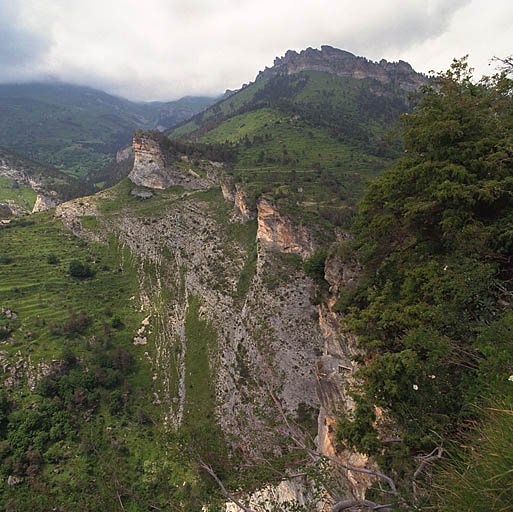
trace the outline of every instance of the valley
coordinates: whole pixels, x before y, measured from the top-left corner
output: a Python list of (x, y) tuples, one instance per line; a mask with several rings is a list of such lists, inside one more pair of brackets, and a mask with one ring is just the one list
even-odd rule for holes
[[(32, 113), (39, 118), (5, 116), (0, 124), (0, 144), (57, 166), (40, 165), (7, 149), (0, 152), (0, 452), (0, 507), (11, 512), (28, 510), (221, 511), (459, 510), (443, 481), (458, 482), (461, 461), (472, 469), (476, 485), (458, 491), (462, 497), (478, 495), (487, 478), (495, 478), (505, 486), (493, 510), (509, 510), (508, 451), (490, 477), (479, 463), (497, 448), (493, 436), (479, 441), (479, 425), (497, 424), (507, 432), (511, 414), (497, 419), (471, 410), (471, 404), (511, 413), (511, 346), (512, 84), (507, 74), (474, 85), (464, 59), (436, 78), (417, 73), (406, 63), (374, 62), (325, 45), (319, 50), (289, 51), (247, 85), (210, 105), (206, 99), (137, 107), (87, 89), (69, 90), (67, 110), (81, 113), (67, 124), (96, 138), (76, 150), (74, 129), (52, 133), (62, 114)], [(474, 467), (453, 440), (467, 435), (475, 442)], [(51, 94), (48, 88), (27, 86), (35, 102)], [(46, 127), (48, 139), (24, 128), (23, 122)], [(99, 103), (116, 111), (116, 119), (95, 109)], [(10, 122), (28, 138), (10, 138)], [(14, 85), (0, 99), (14, 98)]]

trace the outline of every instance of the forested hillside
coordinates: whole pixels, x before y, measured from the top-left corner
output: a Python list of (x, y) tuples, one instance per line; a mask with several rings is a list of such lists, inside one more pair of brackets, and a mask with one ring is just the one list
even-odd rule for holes
[[(398, 75), (366, 60), (349, 53), (323, 47), (322, 51), (303, 52), (305, 61), (300, 69), (290, 74), (282, 73), (278, 66), (260, 74), (256, 81), (168, 132), (171, 138), (192, 142), (225, 143), (232, 145), (236, 152), (230, 172), (234, 179), (255, 195), (266, 194), (274, 197), (280, 206), (289, 210), (291, 214), (305, 216), (312, 212), (317, 217), (320, 209), (325, 218), (341, 225), (345, 223), (357, 198), (361, 196), (366, 179), (375, 176), (394, 161), (401, 152), (400, 140), (389, 132), (400, 114), (412, 108), (407, 96), (413, 83), (427, 83), (427, 78), (414, 72), (408, 65), (405, 73)], [(321, 57), (331, 63), (342, 57), (342, 67), (317, 71), (314, 58)], [(353, 75), (352, 66), (363, 66), (363, 71), (356, 79)], [(373, 74), (377, 66), (384, 75), (378, 78)]]
[(188, 97), (174, 102), (135, 103), (92, 88), (60, 83), (34, 83), (30, 84), (0, 84), (0, 145), (38, 162), (56, 167), (64, 172), (93, 182), (95, 174), (112, 161), (117, 151), (130, 143), (132, 133), (136, 128), (157, 129), (167, 129), (205, 108), (212, 102), (211, 98)]

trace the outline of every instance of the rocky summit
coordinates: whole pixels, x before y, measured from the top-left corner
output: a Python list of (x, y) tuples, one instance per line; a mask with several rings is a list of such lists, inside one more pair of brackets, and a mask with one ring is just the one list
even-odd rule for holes
[(383, 59), (378, 62), (374, 62), (363, 57), (356, 56), (350, 52), (323, 45), (320, 50), (309, 48), (298, 53), (292, 50), (287, 51), (284, 56), (276, 58), (273, 66), (259, 73), (256, 79), (262, 79), (270, 76), (282, 74), (289, 75), (296, 74), (302, 71), (321, 71), (341, 77), (351, 77), (357, 79), (373, 79), (385, 84), (390, 84), (410, 92), (416, 91), (422, 85), (428, 83), (428, 77), (420, 73), (414, 71), (410, 64), (404, 61), (390, 62)]

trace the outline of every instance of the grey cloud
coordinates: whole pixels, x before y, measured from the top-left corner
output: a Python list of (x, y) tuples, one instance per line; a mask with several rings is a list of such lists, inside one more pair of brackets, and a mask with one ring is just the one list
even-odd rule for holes
[[(455, 28), (454, 20), (471, 4), (483, 4), (485, 0), (362, 0), (176, 0), (147, 0), (143, 7), (140, 0), (51, 0), (45, 0), (43, 10), (41, 0), (0, 0), (0, 61), (7, 70), (0, 79), (5, 80), (31, 72), (33, 76), (51, 75), (62, 80), (95, 86), (134, 99), (172, 99), (187, 94), (217, 94), (228, 88), (234, 88), (253, 79), (259, 71), (288, 49), (298, 50), (328, 44), (377, 60), (383, 57), (394, 60), (417, 54), (424, 56), (429, 53), (429, 44)], [(467, 45), (474, 41), (473, 34), (468, 34)]]
[(51, 40), (49, 36), (43, 32), (34, 32), (33, 29), (27, 26), (23, 17), (22, 12), (18, 5), (8, 0), (0, 0), (0, 63), (3, 75), (10, 74), (16, 75), (17, 69), (20, 73), (22, 69), (38, 60), (47, 52), (51, 45)]

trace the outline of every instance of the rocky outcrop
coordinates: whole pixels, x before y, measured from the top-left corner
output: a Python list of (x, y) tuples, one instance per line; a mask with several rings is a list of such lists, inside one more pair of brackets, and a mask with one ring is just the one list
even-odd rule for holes
[(234, 219), (237, 219), (243, 222), (247, 222), (253, 220), (257, 217), (257, 210), (254, 201), (251, 200), (248, 194), (241, 185), (237, 184), (234, 186), (229, 178), (220, 174), (214, 175), (209, 173), (209, 178), (213, 179), (214, 182), (220, 185), (223, 196), (224, 199), (234, 204)]
[(257, 80), (266, 77), (281, 74), (291, 75), (306, 70), (323, 71), (343, 77), (351, 77), (357, 79), (363, 79), (368, 78), (376, 80), (384, 84), (392, 84), (408, 92), (416, 91), (422, 85), (427, 83), (428, 79), (425, 75), (415, 72), (409, 64), (403, 61), (395, 62), (388, 62), (383, 59), (377, 63), (362, 57), (358, 57), (349, 52), (328, 46), (321, 46), (321, 50), (309, 48), (298, 53), (289, 49), (282, 58), (276, 58), (272, 68), (267, 68), (257, 76)]
[(61, 220), (63, 224), (77, 236), (86, 240), (93, 241), (102, 241), (102, 235), (98, 232), (94, 232), (84, 228), (81, 221), (81, 217), (88, 216), (98, 216), (97, 204), (98, 200), (108, 196), (108, 191), (99, 193), (95, 196), (86, 197), (77, 199), (63, 203), (57, 206), (55, 212), (55, 216)]
[(234, 199), (234, 204), (236, 212), (240, 215), (243, 222), (246, 222), (255, 219), (257, 214), (255, 206), (251, 204), (250, 200), (246, 191), (241, 187), (237, 185), (235, 190)]
[(12, 215), (17, 216), (29, 214), (30, 212), (29, 210), (15, 201), (13, 200), (7, 200), (7, 203), (4, 207), (4, 204), (2, 210), (6, 210), (6, 212), (8, 216)]
[(55, 199), (39, 193), (38, 192), (36, 201), (32, 210), (32, 214), (33, 213), (41, 212), (55, 207), (60, 203)]
[(303, 256), (307, 256), (311, 255), (315, 247), (315, 243), (309, 231), (302, 225), (299, 226), (290, 219), (280, 214), (274, 204), (269, 199), (261, 198), (257, 202), (257, 219), (258, 225), (257, 238), (261, 245), (269, 249), (273, 249), (281, 252), (297, 254)]
[[(269, 486), (254, 493), (249, 497), (247, 505), (255, 510), (260, 510), (263, 512), (269, 512), (276, 510), (277, 506), (286, 506), (292, 504), (303, 507), (313, 504), (314, 498), (314, 494), (304, 478), (297, 478), (293, 480), (284, 481), (275, 487)], [(225, 505), (225, 512), (240, 512), (240, 508), (232, 502)]]
[(38, 195), (32, 209), (27, 201), (16, 201), (11, 199), (7, 201), (7, 205), (13, 215), (22, 215), (44, 211), (54, 207), (65, 200), (78, 195), (83, 191), (79, 181), (56, 170), (24, 159), (0, 149), (0, 177), (7, 178), (13, 188), (30, 187)]
[(133, 168), (128, 177), (137, 185), (155, 189), (165, 189), (171, 186), (181, 186), (188, 189), (206, 189), (213, 185), (204, 179), (180, 165), (178, 161), (172, 158), (158, 140), (150, 134), (136, 132), (133, 139), (134, 161)]

